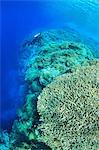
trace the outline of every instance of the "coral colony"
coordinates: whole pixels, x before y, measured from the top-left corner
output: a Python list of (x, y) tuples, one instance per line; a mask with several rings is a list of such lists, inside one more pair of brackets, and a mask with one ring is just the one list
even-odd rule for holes
[(18, 110), (18, 119), (14, 121), (11, 133), (9, 134), (5, 133), (1, 133), (0, 138), (1, 140), (0, 149), (5, 150), (45, 150), (99, 150), (99, 144), (98, 142), (99, 138), (99, 120), (98, 122), (99, 113), (99, 58), (96, 59), (91, 46), (81, 38), (79, 34), (73, 32), (69, 32), (65, 30), (51, 30), (39, 33), (38, 33), (26, 40), (22, 46), (20, 50), (20, 70), (22, 77), (24, 81), (25, 89), (24, 103), (23, 107)]

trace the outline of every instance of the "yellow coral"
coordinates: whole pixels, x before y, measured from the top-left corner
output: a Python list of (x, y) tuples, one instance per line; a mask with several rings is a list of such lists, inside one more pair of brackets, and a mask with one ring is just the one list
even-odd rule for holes
[(41, 136), (39, 139), (46, 143), (54, 150), (85, 150), (98, 150), (99, 148), (98, 142), (99, 138), (99, 133), (98, 129), (99, 125), (98, 119), (99, 111), (99, 81), (98, 77), (99, 73), (99, 62), (94, 65), (77, 69), (77, 71), (73, 73), (60, 76), (45, 88), (38, 98), (38, 106), (37, 106), (39, 114), (40, 114), (42, 123), (39, 125), (38, 129), (41, 130)]

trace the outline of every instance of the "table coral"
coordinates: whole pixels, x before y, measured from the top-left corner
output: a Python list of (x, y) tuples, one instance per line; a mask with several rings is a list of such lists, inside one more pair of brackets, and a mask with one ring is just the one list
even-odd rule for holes
[(99, 62), (98, 62), (94, 65), (86, 67), (79, 68), (73, 73), (69, 74), (65, 74), (59, 77), (58, 77), (50, 84), (45, 88), (38, 98), (38, 106), (37, 104), (38, 111), (40, 115), (40, 120), (43, 122), (37, 127), (41, 134), (41, 137), (38, 139), (48, 144), (52, 149), (53, 150), (85, 150), (83, 149), (90, 150), (88, 149), (94, 150), (98, 150), (99, 148), (99, 142), (98, 144), (99, 136), (99, 129), (98, 131), (99, 125), (99, 72)]

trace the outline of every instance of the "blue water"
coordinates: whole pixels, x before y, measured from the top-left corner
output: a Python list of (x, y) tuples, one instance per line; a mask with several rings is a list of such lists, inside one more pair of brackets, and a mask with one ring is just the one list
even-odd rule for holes
[(99, 0), (46, 0), (22, 1), (6, 0), (2, 0), (1, 3), (1, 58), (1, 94), (0, 98), (1, 102), (1, 107), (0, 111), (1, 111), (0, 115), (1, 119), (1, 126), (3, 129), (7, 129), (11, 128), (12, 123), (16, 116), (16, 112), (22, 103), (21, 97), (19, 93), (19, 86), (20, 84), (18, 74), (18, 61), (19, 47), (22, 41), (27, 35), (33, 31), (35, 33), (42, 31), (40, 30), (45, 30), (55, 28), (60, 28), (68, 26), (78, 31), (87, 37), (93, 38), (98, 44), (99, 40)]

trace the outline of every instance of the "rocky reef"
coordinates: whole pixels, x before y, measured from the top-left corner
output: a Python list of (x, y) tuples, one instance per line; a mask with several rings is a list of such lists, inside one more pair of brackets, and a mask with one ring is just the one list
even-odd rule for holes
[[(97, 110), (96, 106), (98, 102), (92, 103), (96, 97), (98, 88), (97, 79), (95, 81), (97, 67), (98, 63), (98, 58), (96, 61), (95, 56), (92, 44), (88, 44), (83, 38), (81, 38), (80, 34), (73, 31), (60, 29), (62, 30), (51, 30), (42, 32), (35, 35), (32, 34), (29, 38), (25, 40), (20, 49), (20, 56), (19, 60), (20, 66), (20, 75), (22, 79), (23, 83), (22, 87), (25, 87), (23, 99), (25, 104), (18, 110), (17, 114), (18, 118), (14, 122), (11, 133), (8, 135), (9, 141), (9, 149), (11, 150), (15, 149), (16, 150), (56, 150), (60, 149), (67, 150), (70, 145), (73, 149), (73, 142), (76, 147), (77, 144), (77, 150), (82, 150), (82, 148), (88, 148), (90, 147), (92, 143), (88, 143), (88, 140), (92, 140), (92, 137), (95, 137), (95, 138), (92, 142), (96, 144), (96, 149), (97, 147), (95, 133), (96, 133), (97, 116), (95, 110)], [(89, 133), (89, 139), (86, 134), (85, 138), (86, 144), (81, 147), (78, 146), (80, 142), (84, 141), (84, 136), (85, 132), (88, 134), (87, 125), (90, 131), (92, 129)], [(64, 122), (68, 122), (70, 117), (73, 119), (71, 124), (67, 124), (68, 127), (64, 134), (65, 127), (63, 129)], [(84, 134), (81, 129), (85, 118), (86, 119), (87, 115), (91, 116), (88, 123), (87, 121), (84, 126)], [(80, 90), (86, 88), (88, 87), (80, 98), (81, 93)], [(61, 103), (61, 98), (67, 98), (65, 102)], [(80, 132), (77, 131), (78, 123), (80, 128), (79, 129)], [(92, 95), (93, 94), (94, 99), (90, 101)], [(67, 105), (66, 111), (63, 111), (66, 105)], [(74, 96), (79, 99), (73, 100)], [(58, 111), (55, 105), (53, 105), (57, 103)], [(75, 94), (71, 93), (74, 89)], [(86, 94), (87, 92), (88, 99), (86, 99)], [(96, 121), (93, 123), (91, 118)], [(70, 106), (72, 108), (70, 112), (69, 110)], [(73, 131), (73, 140), (71, 134)], [(93, 92), (89, 90), (93, 88)], [(56, 114), (52, 111), (56, 110)], [(76, 133), (80, 133), (78, 137)], [(65, 145), (67, 148), (63, 149)], [(88, 78), (87, 82), (84, 81)], [(92, 84), (93, 87), (89, 88)], [(84, 114), (84, 119), (82, 114)], [(80, 121), (82, 117), (82, 122)], [(62, 128), (62, 131), (59, 130)], [(57, 137), (60, 134), (59, 138)], [(88, 72), (91, 71), (91, 73)], [(90, 122), (90, 128), (89, 124)], [(77, 139), (77, 141), (74, 140)]]

